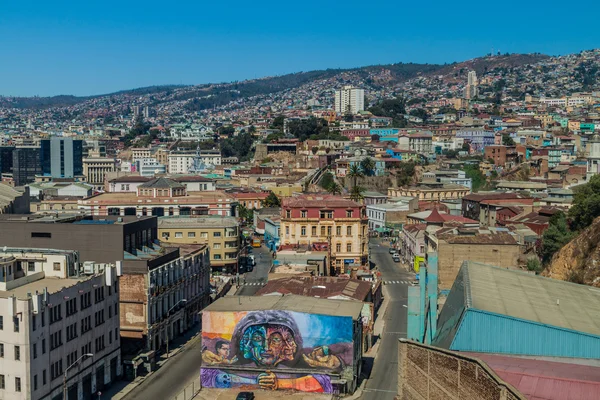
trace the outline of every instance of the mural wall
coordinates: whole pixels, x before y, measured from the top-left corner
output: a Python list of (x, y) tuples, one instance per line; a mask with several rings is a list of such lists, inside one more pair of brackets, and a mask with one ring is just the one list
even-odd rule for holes
[[(202, 319), (202, 339), (203, 343), (201, 376), (203, 387), (254, 389), (259, 388), (331, 393), (332, 386), (329, 374), (352, 376), (353, 356), (353, 325), (351, 317), (330, 316), (274, 310), (243, 312), (204, 312)], [(263, 371), (256, 372), (257, 368)]]

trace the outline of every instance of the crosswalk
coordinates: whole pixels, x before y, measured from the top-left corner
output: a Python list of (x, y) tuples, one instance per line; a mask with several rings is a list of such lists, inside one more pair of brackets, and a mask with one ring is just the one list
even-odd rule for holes
[(263, 283), (255, 282), (248, 282), (246, 283), (241, 284), (244, 286), (261, 286), (265, 285)]
[(416, 283), (412, 281), (408, 281), (402, 280), (403, 281), (395, 280), (391, 280), (389, 281), (383, 281), (383, 284), (386, 285), (398, 284), (402, 284), (406, 285)]

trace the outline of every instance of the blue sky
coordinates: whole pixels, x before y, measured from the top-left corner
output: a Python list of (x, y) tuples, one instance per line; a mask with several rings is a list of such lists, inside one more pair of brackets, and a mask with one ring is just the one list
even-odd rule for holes
[(6, 1), (0, 1), (0, 95), (41, 96), (64, 94), (88, 95), (159, 84), (191, 84), (228, 81), (325, 68), (349, 67), (402, 61), (441, 63), (470, 59), (498, 49), (502, 52), (539, 52), (552, 55), (572, 53), (600, 46), (600, 32), (591, 19), (587, 23), (581, 13), (594, 16), (600, 8), (598, 4), (588, 0), (556, 7), (540, 0), (495, 2), (405, 1), (304, 0), (298, 2), (264, 1), (179, 1), (163, 2), (129, 0), (113, 1)]

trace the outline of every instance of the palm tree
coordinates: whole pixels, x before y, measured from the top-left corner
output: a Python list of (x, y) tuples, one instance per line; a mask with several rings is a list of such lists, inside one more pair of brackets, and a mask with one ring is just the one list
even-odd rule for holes
[(376, 165), (375, 161), (371, 158), (370, 157), (366, 157), (360, 162), (360, 166), (364, 175), (369, 176), (375, 175), (374, 174), (374, 172)]
[(334, 195), (343, 193), (342, 192), (342, 189), (340, 185), (335, 182), (333, 182), (328, 186), (327, 191), (330, 193)]
[(359, 165), (355, 163), (351, 165), (348, 171), (347, 176), (353, 179), (353, 186), (357, 186), (357, 179), (364, 176)]
[(353, 186), (350, 192), (350, 199), (354, 201), (359, 202), (364, 198), (363, 193), (365, 190), (364, 188), (356, 185), (354, 186)]

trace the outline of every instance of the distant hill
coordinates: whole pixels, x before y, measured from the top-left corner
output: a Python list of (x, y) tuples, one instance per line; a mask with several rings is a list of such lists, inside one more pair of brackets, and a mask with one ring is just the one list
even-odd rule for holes
[(171, 90), (177, 88), (186, 87), (183, 85), (158, 85), (146, 87), (124, 90), (112, 93), (92, 96), (84, 96), (62, 95), (47, 97), (8, 97), (0, 96), (0, 107), (6, 108), (29, 109), (42, 109), (47, 108), (71, 106), (91, 99), (119, 95), (144, 95), (163, 92), (167, 90)]
[[(376, 65), (345, 69), (329, 69), (295, 73), (237, 82), (206, 84), (194, 86), (176, 85), (153, 86), (121, 91), (104, 95), (81, 97), (65, 95), (49, 97), (0, 97), (0, 108), (37, 109), (72, 106), (92, 99), (113, 96), (129, 96), (155, 94), (154, 104), (173, 101), (189, 101), (185, 104), (188, 111), (198, 111), (227, 104), (229, 102), (254, 96), (280, 92), (296, 88), (314, 81), (339, 77), (339, 82), (344, 83), (343, 73), (353, 73), (361, 77), (365, 83), (373, 87), (390, 87), (421, 75), (453, 75), (462, 69), (475, 69), (478, 73), (498, 67), (515, 67), (540, 61), (549, 57), (541, 54), (514, 54), (508, 55), (478, 58), (462, 62), (442, 65), (434, 64), (399, 63), (384, 65)], [(371, 77), (385, 71), (384, 77)]]

